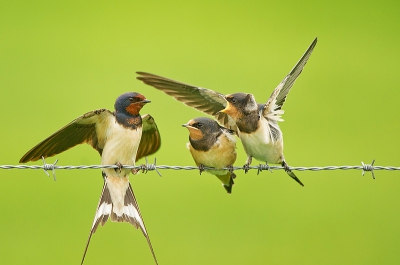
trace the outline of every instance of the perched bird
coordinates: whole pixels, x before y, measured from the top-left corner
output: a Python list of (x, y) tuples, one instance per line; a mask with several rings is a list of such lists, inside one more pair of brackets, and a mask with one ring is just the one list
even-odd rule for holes
[(104, 183), (101, 195), (85, 249), (81, 264), (83, 263), (92, 234), (96, 231), (99, 224), (104, 225), (111, 216), (111, 221), (122, 222), (128, 222), (137, 228), (141, 229), (146, 238), (156, 264), (158, 264), (152, 245), (131, 186), (129, 180), (130, 169), (125, 169), (121, 165), (134, 165), (138, 159), (156, 152), (160, 146), (160, 135), (153, 118), (149, 115), (140, 116), (139, 112), (144, 105), (150, 102), (143, 95), (133, 92), (129, 92), (121, 95), (116, 99), (114, 112), (104, 109), (100, 109), (89, 112), (77, 118), (35, 146), (20, 159), (21, 163), (38, 160), (42, 157), (48, 157), (53, 156), (79, 144), (86, 143), (90, 145), (100, 153), (102, 165), (118, 165), (117, 169), (109, 168), (102, 169), (102, 175), (104, 179)]
[(219, 122), (228, 128), (235, 131), (241, 140), (248, 157), (247, 161), (244, 167), (247, 173), (253, 157), (259, 160), (267, 163), (280, 164), (284, 167), (287, 174), (304, 187), (302, 183), (290, 169), (284, 158), (283, 151), (283, 136), (277, 122), (282, 120), (281, 116), (284, 112), (282, 107), (290, 90), (296, 79), (301, 73), (317, 42), (317, 37), (311, 44), (299, 61), (291, 71), (275, 89), (266, 103), (258, 104), (252, 94), (244, 93), (238, 93), (226, 95), (207, 89), (183, 83), (148, 73), (142, 72), (137, 72), (140, 76), (136, 78), (147, 84), (154, 87), (162, 91), (189, 106), (197, 109), (207, 114), (215, 116)]
[(215, 121), (209, 118), (202, 117), (191, 120), (186, 124), (181, 125), (189, 130), (189, 142), (187, 146), (196, 164), (200, 168), (200, 172), (204, 171), (204, 166), (208, 167), (212, 167), (216, 169), (220, 169), (228, 167), (231, 170), (207, 170), (207, 172), (217, 176), (221, 181), (226, 191), (230, 194), (232, 191), (232, 187), (234, 183), (233, 179), (236, 177), (233, 171), (233, 165), (236, 160), (236, 140), (233, 131), (221, 126)]

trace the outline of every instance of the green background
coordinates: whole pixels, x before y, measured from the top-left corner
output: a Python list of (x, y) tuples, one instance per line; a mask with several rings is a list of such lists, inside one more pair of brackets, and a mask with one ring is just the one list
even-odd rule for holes
[[(0, 107), (1, 114), (0, 164), (17, 164), (22, 155), (40, 141), (83, 113), (98, 108), (112, 108), (117, 95), (129, 91), (139, 91), (152, 101), (141, 112), (153, 115), (162, 134), (162, 147), (156, 155), (159, 165), (195, 165), (186, 147), (189, 132), (180, 126), (192, 118), (204, 115), (178, 102), (161, 92), (137, 81), (135, 71), (146, 71), (225, 93), (252, 92), (259, 102), (266, 101), (271, 92), (292, 68), (316, 36), (320, 41), (289, 95), (281, 125), (285, 138), (285, 156), (290, 166), (360, 165), (361, 160), (369, 164), (375, 157), (377, 166), (399, 166), (399, 118), (400, 4), (396, 1), (204, 1), (92, 1), (1, 1), (0, 6)], [(162, 179), (154, 172), (130, 177), (160, 265), (175, 264), (400, 264), (400, 172), (376, 171), (376, 181), (368, 172), (363, 178), (359, 170), (340, 171), (296, 172), (306, 187), (300, 187), (281, 170), (259, 174), (238, 172), (232, 195), (228, 196), (215, 177), (195, 171), (161, 170)], [(80, 262), (103, 183), (99, 170), (58, 170), (56, 183), (41, 170), (12, 170), (0, 170), (0, 258), (2, 264), (76, 264)], [(108, 223), (94, 234), (84, 264), (155, 264), (142, 234), (129, 224)], [(60, 165), (88, 165), (101, 163), (98, 154), (89, 146), (81, 145), (46, 161), (51, 164), (57, 157)], [(237, 166), (243, 165), (246, 157), (239, 142)]]

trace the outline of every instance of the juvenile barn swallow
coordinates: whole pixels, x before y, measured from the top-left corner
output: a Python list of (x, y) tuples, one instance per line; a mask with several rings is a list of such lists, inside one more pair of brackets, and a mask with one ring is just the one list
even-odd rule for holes
[(146, 238), (156, 264), (158, 264), (140, 210), (129, 181), (129, 174), (132, 170), (123, 168), (122, 165), (134, 165), (138, 159), (156, 152), (160, 146), (160, 134), (153, 118), (149, 115), (140, 116), (139, 112), (144, 105), (150, 102), (143, 95), (133, 92), (129, 92), (121, 95), (116, 99), (114, 112), (104, 109), (100, 109), (89, 112), (79, 117), (50, 136), (31, 149), (20, 159), (20, 163), (37, 160), (43, 157), (51, 157), (79, 144), (86, 143), (90, 145), (100, 153), (102, 165), (118, 165), (118, 169), (102, 169), (102, 174), (104, 181), (102, 192), (87, 242), (81, 263), (83, 263), (92, 235), (100, 224), (103, 226), (111, 216), (111, 221), (120, 222), (128, 222), (137, 228), (141, 229)]
[[(203, 166), (212, 167), (216, 169), (221, 169), (227, 167), (232, 167), (236, 159), (236, 139), (233, 131), (221, 126), (215, 121), (209, 118), (201, 117), (190, 120), (187, 124), (181, 125), (185, 127), (189, 130), (189, 142), (187, 146), (196, 164), (202, 170)], [(234, 183), (233, 179), (236, 177), (232, 170), (207, 170), (207, 172), (212, 174), (219, 178), (223, 184), (223, 186), (229, 194), (232, 192), (232, 187)]]
[(241, 93), (237, 93), (226, 95), (207, 89), (183, 83), (148, 73), (142, 72), (137, 72), (140, 76), (136, 78), (147, 84), (154, 87), (162, 91), (189, 106), (197, 109), (207, 114), (215, 116), (218, 121), (226, 127), (236, 132), (242, 142), (248, 158), (244, 167), (247, 172), (253, 157), (260, 161), (276, 164), (281, 164), (289, 176), (296, 180), (300, 185), (304, 186), (302, 183), (290, 169), (284, 158), (283, 151), (283, 136), (277, 122), (284, 120), (280, 117), (284, 112), (282, 108), (288, 94), (296, 79), (301, 73), (317, 42), (317, 37), (311, 44), (299, 61), (291, 71), (275, 89), (266, 103), (260, 104), (256, 102), (253, 94)]

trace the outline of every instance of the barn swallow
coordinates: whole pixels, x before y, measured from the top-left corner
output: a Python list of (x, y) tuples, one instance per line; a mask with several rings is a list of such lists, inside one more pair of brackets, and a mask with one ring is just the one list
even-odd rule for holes
[(129, 181), (129, 174), (132, 170), (123, 168), (122, 165), (135, 165), (136, 161), (157, 151), (160, 146), (160, 135), (153, 118), (148, 114), (140, 116), (139, 112), (145, 104), (151, 102), (142, 95), (134, 92), (129, 92), (121, 95), (116, 99), (114, 112), (104, 109), (100, 109), (89, 112), (77, 118), (35, 146), (20, 159), (20, 163), (31, 161), (53, 156), (82, 143), (87, 143), (100, 153), (102, 165), (117, 165), (118, 169), (108, 168), (101, 169), (104, 182), (102, 192), (81, 262), (83, 264), (91, 237), (101, 223), (102, 227), (111, 216), (111, 221), (120, 222), (128, 222), (136, 228), (140, 228), (146, 238), (156, 264), (157, 260), (136, 199)]
[(252, 94), (242, 93), (238, 93), (226, 95), (207, 89), (183, 83), (155, 75), (143, 72), (137, 72), (140, 76), (136, 78), (147, 84), (154, 87), (162, 91), (189, 106), (197, 109), (207, 114), (215, 116), (218, 121), (227, 128), (235, 131), (241, 140), (248, 157), (244, 168), (247, 173), (253, 157), (266, 163), (281, 164), (289, 176), (296, 180), (300, 185), (304, 186), (303, 184), (290, 169), (284, 158), (283, 151), (283, 137), (282, 132), (278, 125), (278, 121), (283, 121), (281, 116), (284, 112), (282, 108), (288, 94), (295, 81), (302, 71), (310, 56), (317, 42), (317, 37), (311, 44), (294, 68), (290, 72), (275, 89), (266, 103), (258, 104)]
[[(236, 160), (236, 139), (233, 131), (221, 126), (215, 121), (209, 118), (203, 117), (190, 120), (187, 124), (181, 125), (189, 130), (189, 140), (187, 146), (196, 164), (200, 169), (202, 173), (203, 166), (212, 167), (216, 169), (221, 169), (227, 167), (231, 168)], [(219, 178), (223, 184), (223, 186), (228, 193), (231, 194), (235, 176), (232, 169), (230, 170), (207, 170), (207, 172), (212, 174)]]

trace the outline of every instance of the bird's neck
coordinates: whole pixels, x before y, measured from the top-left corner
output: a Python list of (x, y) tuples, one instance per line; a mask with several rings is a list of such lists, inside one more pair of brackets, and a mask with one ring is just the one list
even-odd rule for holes
[(243, 115), (243, 116), (236, 120), (236, 124), (241, 133), (251, 133), (257, 130), (260, 118), (260, 116), (258, 112), (257, 111), (246, 114)]
[(125, 127), (126, 128), (132, 129), (136, 129), (141, 128), (142, 124), (142, 119), (140, 115), (140, 114), (133, 115), (128, 113), (121, 112), (117, 112), (116, 111), (115, 116), (117, 123)]

